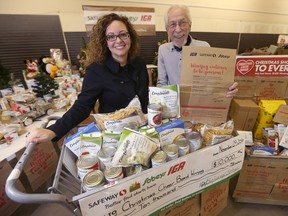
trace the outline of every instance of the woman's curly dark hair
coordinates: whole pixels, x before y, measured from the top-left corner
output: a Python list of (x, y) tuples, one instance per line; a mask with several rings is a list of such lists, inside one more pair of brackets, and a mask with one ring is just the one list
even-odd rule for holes
[(87, 66), (93, 63), (97, 63), (97, 64), (101, 63), (110, 55), (110, 51), (108, 47), (107, 48), (106, 34), (106, 30), (109, 25), (114, 21), (117, 20), (125, 24), (129, 34), (131, 42), (131, 46), (128, 53), (128, 58), (131, 59), (135, 58), (139, 53), (139, 44), (138, 37), (137, 33), (131, 23), (127, 17), (115, 14), (116, 13), (112, 13), (103, 16), (99, 18), (97, 22), (93, 27), (93, 28), (87, 48), (87, 59), (85, 63), (86, 67)]

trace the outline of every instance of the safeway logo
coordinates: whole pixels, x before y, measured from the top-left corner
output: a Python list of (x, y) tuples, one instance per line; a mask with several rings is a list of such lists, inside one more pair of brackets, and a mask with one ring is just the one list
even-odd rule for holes
[(253, 69), (254, 65), (254, 61), (252, 60), (241, 60), (237, 62), (237, 70), (243, 75), (247, 74), (248, 73)]

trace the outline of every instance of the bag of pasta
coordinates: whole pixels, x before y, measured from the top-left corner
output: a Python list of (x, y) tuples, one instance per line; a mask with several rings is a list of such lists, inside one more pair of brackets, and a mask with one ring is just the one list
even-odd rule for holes
[(128, 105), (127, 107), (116, 111), (111, 113), (105, 113), (93, 114), (94, 117), (98, 128), (102, 131), (107, 130), (105, 131), (112, 132), (123, 132), (124, 127), (126, 127), (132, 129), (137, 129), (141, 126), (147, 124), (147, 120), (144, 115), (141, 108), (141, 104), (138, 97), (136, 96)]
[(209, 146), (210, 145), (214, 145), (220, 143), (233, 137), (232, 133), (233, 133), (234, 128), (234, 124), (233, 120), (230, 120), (218, 126), (214, 126), (204, 125), (200, 130), (202, 137), (203, 141), (203, 145)]

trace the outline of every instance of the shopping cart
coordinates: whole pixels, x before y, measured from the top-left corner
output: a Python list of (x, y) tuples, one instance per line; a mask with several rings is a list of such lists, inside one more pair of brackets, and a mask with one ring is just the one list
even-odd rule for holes
[[(9, 198), (14, 201), (23, 204), (39, 204), (56, 203), (60, 204), (76, 215), (81, 215), (80, 211), (77, 205), (77, 203), (72, 201), (73, 196), (80, 194), (81, 190), (81, 183), (79, 179), (71, 174), (67, 169), (63, 161), (64, 157), (68, 156), (65, 145), (64, 144), (61, 151), (56, 141), (52, 143), (57, 153), (59, 153), (59, 160), (55, 174), (52, 186), (48, 188), (48, 193), (42, 193), (38, 194), (34, 193), (26, 193), (21, 191), (16, 187), (16, 183), (23, 171), (25, 166), (29, 159), (36, 145), (35, 143), (30, 143), (22, 155), (14, 168), (7, 179), (6, 183), (5, 188), (6, 193)], [(50, 121), (56, 120), (60, 117), (48, 117), (45, 121), (41, 126), (42, 128), (46, 128)], [(77, 160), (76, 156), (73, 158), (73, 154), (69, 154), (70, 160)]]

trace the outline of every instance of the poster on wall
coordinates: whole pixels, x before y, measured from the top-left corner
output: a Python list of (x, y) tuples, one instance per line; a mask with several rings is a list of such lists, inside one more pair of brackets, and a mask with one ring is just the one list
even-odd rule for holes
[(127, 16), (130, 21), (133, 25), (139, 36), (152, 36), (156, 35), (155, 26), (155, 15), (154, 8), (127, 7), (101, 6), (91, 6), (83, 5), (82, 8), (83, 8), (85, 24), (87, 35), (89, 35), (93, 27), (93, 26), (101, 16), (110, 13), (115, 13), (121, 15)]
[(261, 99), (282, 99), (287, 97), (288, 65), (288, 55), (270, 55), (268, 56), (237, 56), (236, 62), (235, 73), (235, 81), (238, 82), (238, 90), (237, 97), (243, 97), (254, 98), (257, 102)]

